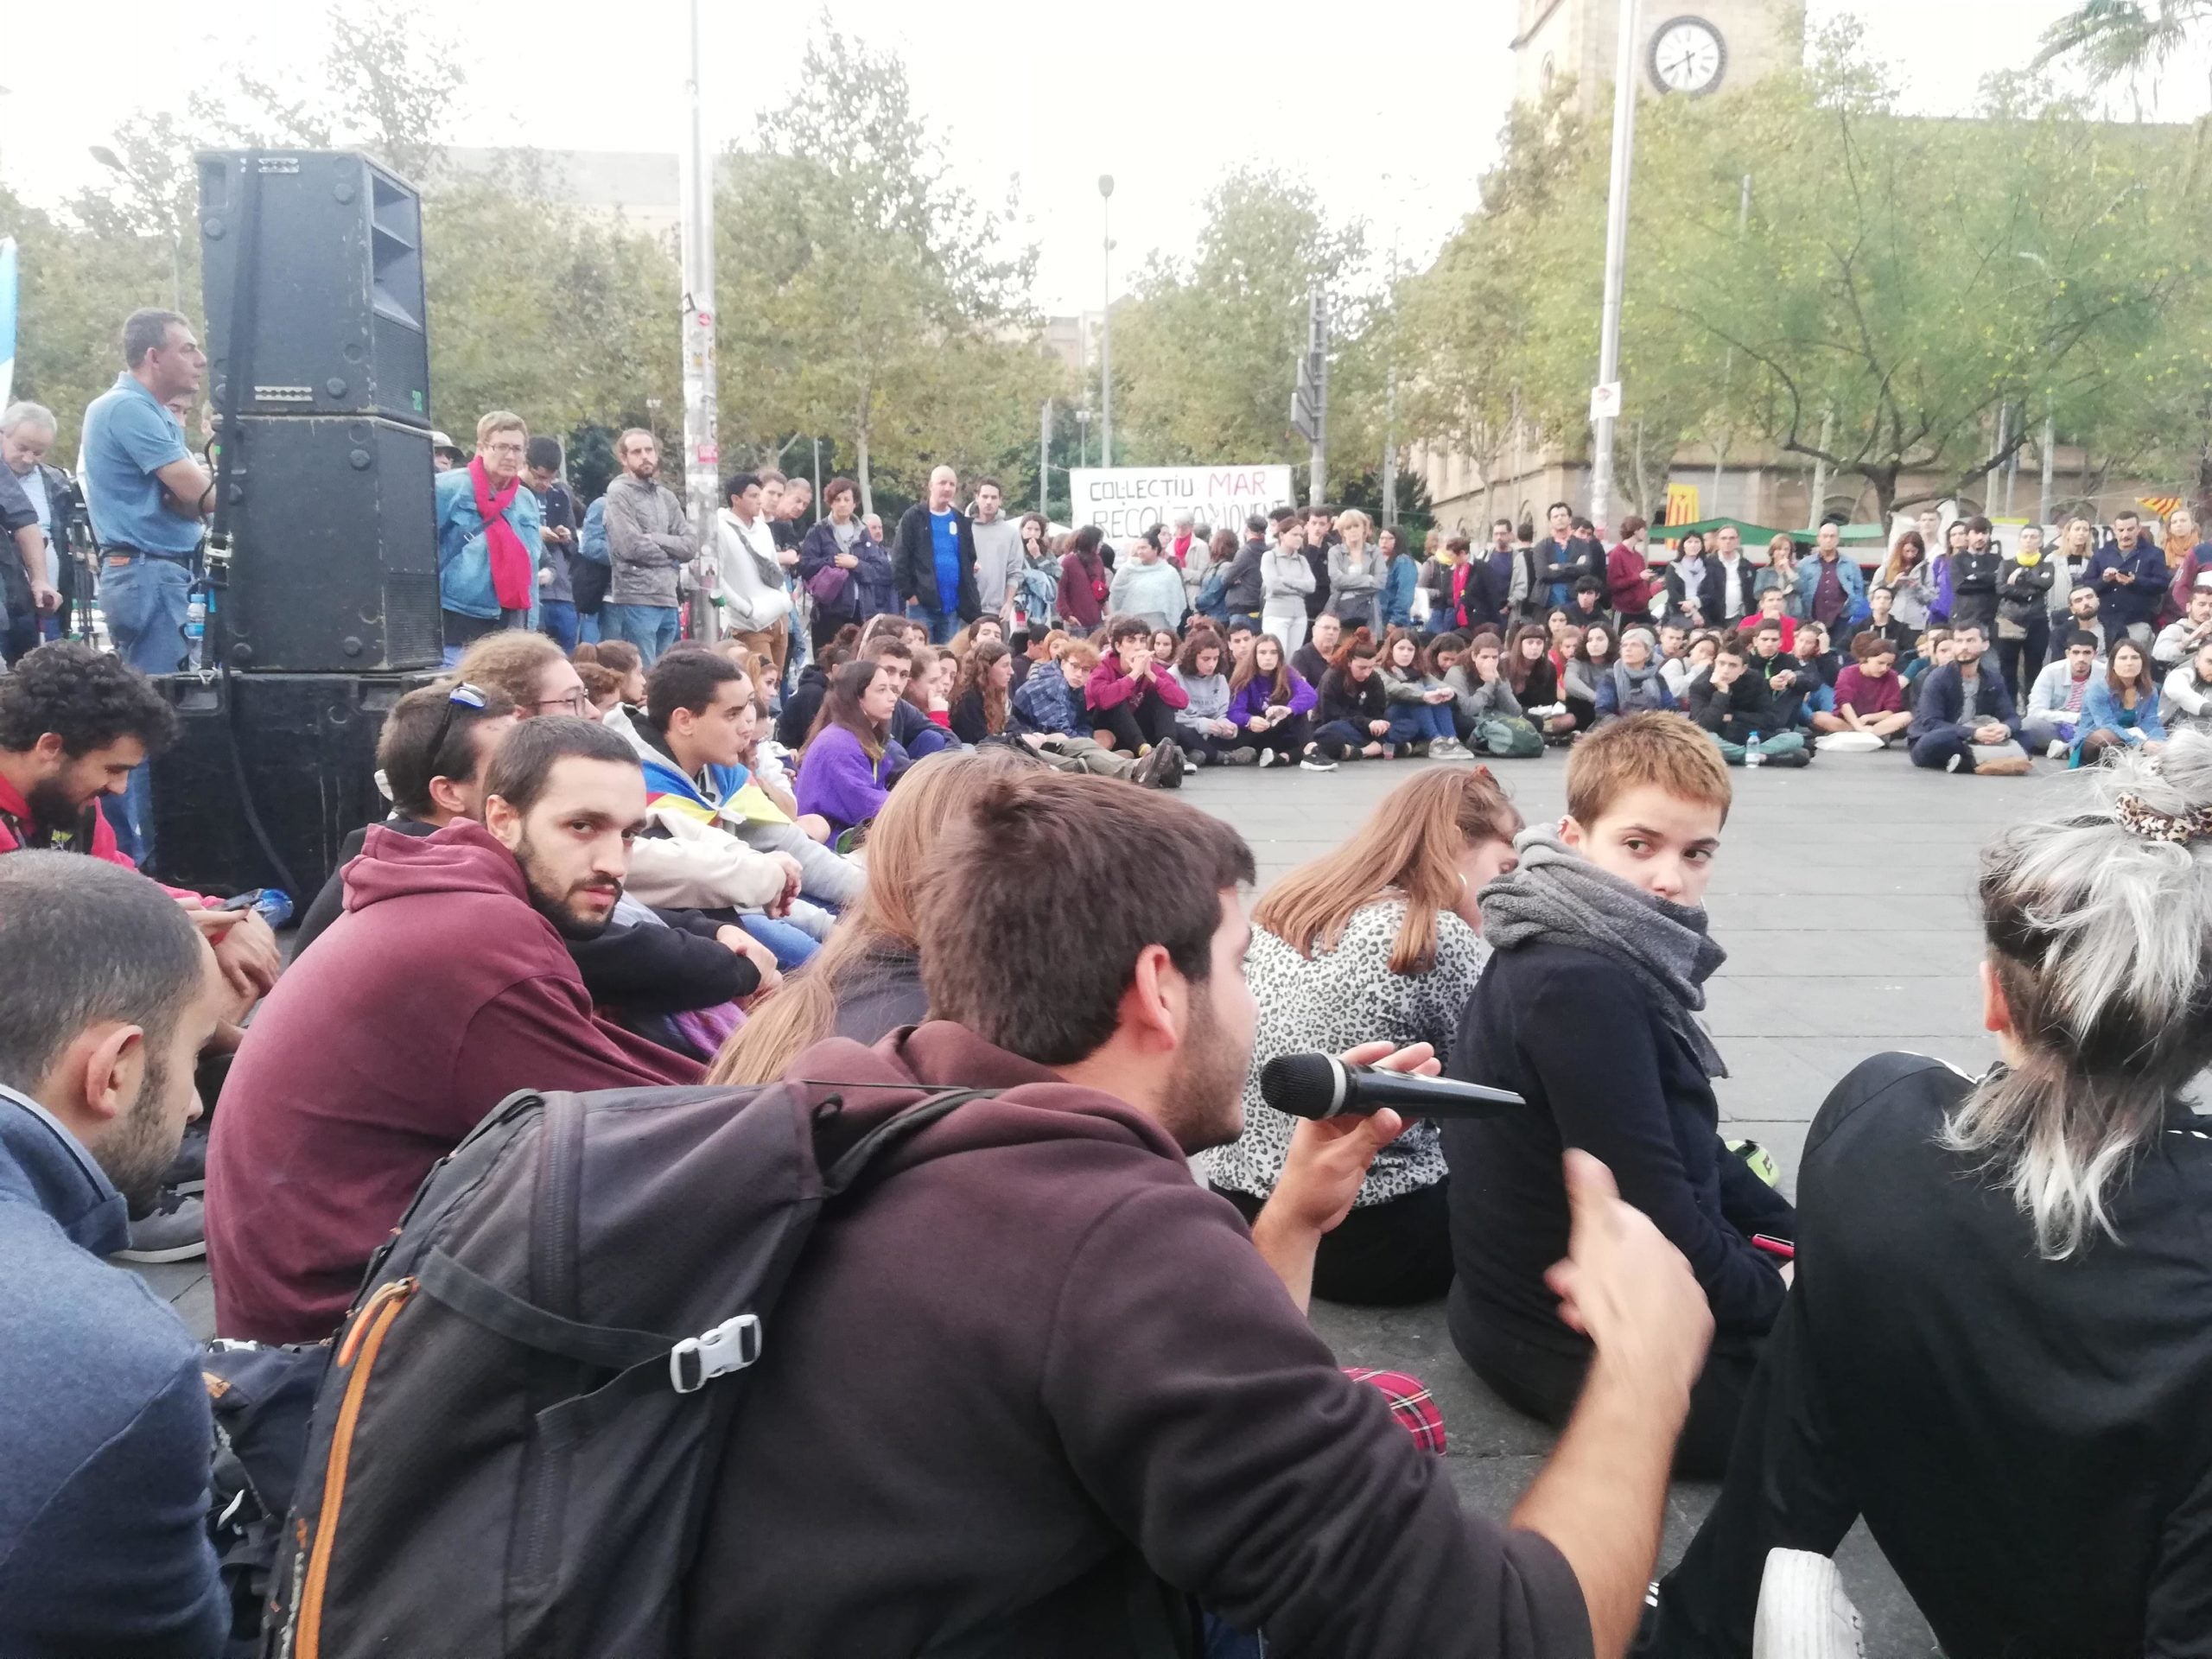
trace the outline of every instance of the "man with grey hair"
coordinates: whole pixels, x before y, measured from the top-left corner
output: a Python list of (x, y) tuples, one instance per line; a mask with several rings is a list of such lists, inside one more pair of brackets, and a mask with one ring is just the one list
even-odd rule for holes
[(899, 524), (892, 551), (896, 585), (911, 620), (926, 628), (932, 645), (948, 644), (961, 626), (983, 614), (976, 582), (977, 551), (971, 521), (957, 508), (957, 474), (950, 465), (938, 465), (930, 475), (926, 501), (909, 507)]
[(149, 880), (111, 863), (56, 852), (21, 852), (0, 860), (0, 961), (25, 965), (0, 1003), (0, 1396), (10, 1402), (0, 1439), (0, 1623), (10, 1653), (110, 1653), (214, 1659), (230, 1630), (229, 1605), (206, 1531), (212, 1427), (197, 1346), (176, 1315), (134, 1274), (102, 1261), (127, 1245), (126, 1201), (157, 1185), (200, 1104), (194, 1084), (194, 1058), (216, 1027), (226, 988), (213, 956), (183, 910)]
[(66, 545), (75, 505), (75, 490), (67, 473), (44, 461), (55, 440), (58, 424), (51, 410), (35, 403), (19, 401), (0, 412), (0, 463), (4, 463), (7, 478), (0, 480), (0, 495), (5, 495), (10, 481), (23, 494), (25, 505), (36, 516), (36, 536), (19, 529), (15, 535), (17, 559), (9, 560), (0, 554), (0, 594), (4, 594), (7, 633), (0, 654), (10, 662), (64, 630), (66, 601), (60, 582), (60, 550)]
[(134, 312), (124, 324), (123, 343), (126, 367), (109, 391), (92, 401), (83, 416), (82, 463), (93, 531), (102, 547), (100, 601), (117, 651), (130, 665), (149, 674), (174, 673), (185, 664), (187, 608), (205, 518), (213, 511), (213, 480), (187, 448), (184, 433), (166, 406), (174, 399), (197, 394), (207, 359), (188, 321), (175, 312), (149, 308)]
[(647, 668), (676, 642), (679, 633), (678, 572), (698, 556), (698, 543), (680, 498), (658, 481), (659, 458), (656, 436), (645, 429), (630, 429), (619, 437), (615, 454), (624, 470), (607, 487), (603, 513), (613, 575), (602, 613), (604, 637), (634, 644)]

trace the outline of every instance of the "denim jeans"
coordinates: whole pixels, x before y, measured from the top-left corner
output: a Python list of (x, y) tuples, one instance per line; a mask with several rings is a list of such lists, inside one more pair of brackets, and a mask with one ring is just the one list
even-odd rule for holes
[(126, 563), (103, 563), (100, 572), (100, 602), (117, 654), (129, 665), (148, 674), (175, 673), (183, 667), (187, 653), (186, 628), (192, 575), (185, 565), (168, 560), (132, 556)]
[(602, 637), (601, 613), (595, 611), (588, 613), (579, 613), (577, 618), (578, 643), (598, 643)]
[(957, 613), (947, 614), (926, 612), (917, 603), (909, 603), (906, 613), (909, 620), (922, 625), (928, 629), (930, 641), (932, 645), (942, 645), (949, 643), (963, 626)]
[(1454, 738), (1451, 704), (1395, 702), (1389, 706), (1390, 741), (1396, 745)]
[(601, 624), (604, 639), (626, 641), (636, 646), (647, 669), (678, 639), (680, 611), (676, 607), (607, 603), (602, 607)]
[(565, 654), (573, 653), (579, 641), (578, 626), (579, 618), (573, 602), (556, 600), (545, 600), (541, 601), (538, 631), (555, 641)]
[(751, 937), (769, 947), (779, 969), (787, 971), (805, 963), (820, 948), (817, 941), (800, 928), (789, 922), (771, 918), (757, 912), (747, 912), (737, 918), (740, 927)]

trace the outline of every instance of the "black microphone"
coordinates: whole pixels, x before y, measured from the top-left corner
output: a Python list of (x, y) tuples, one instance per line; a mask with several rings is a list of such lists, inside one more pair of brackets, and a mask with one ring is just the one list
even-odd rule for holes
[(1433, 1119), (1475, 1119), (1494, 1116), (1526, 1105), (1524, 1098), (1512, 1092), (1446, 1079), (1345, 1063), (1331, 1054), (1303, 1053), (1280, 1056), (1264, 1064), (1260, 1077), (1261, 1095), (1267, 1104), (1290, 1115), (1319, 1120), (1350, 1115), (1369, 1115), (1386, 1106), (1408, 1116)]

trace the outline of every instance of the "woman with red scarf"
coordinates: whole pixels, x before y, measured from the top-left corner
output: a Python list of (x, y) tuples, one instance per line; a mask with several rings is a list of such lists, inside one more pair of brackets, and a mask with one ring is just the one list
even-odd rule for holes
[(534, 602), (542, 521), (537, 496), (519, 482), (528, 438), (526, 425), (516, 413), (495, 410), (477, 423), (477, 454), (467, 467), (436, 475), (435, 485), (444, 662), (451, 667), (468, 644), (488, 632), (526, 626)]

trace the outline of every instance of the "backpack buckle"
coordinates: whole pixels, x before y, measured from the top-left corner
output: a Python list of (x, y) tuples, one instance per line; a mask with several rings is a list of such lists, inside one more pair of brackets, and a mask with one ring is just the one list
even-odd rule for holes
[(695, 1392), (711, 1378), (750, 1366), (757, 1361), (761, 1351), (760, 1323), (758, 1316), (749, 1313), (737, 1316), (697, 1336), (681, 1340), (670, 1351), (671, 1385), (679, 1395)]

